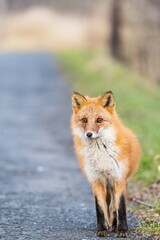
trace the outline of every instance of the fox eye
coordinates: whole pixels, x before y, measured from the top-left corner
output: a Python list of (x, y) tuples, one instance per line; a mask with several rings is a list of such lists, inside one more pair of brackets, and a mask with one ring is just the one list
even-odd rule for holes
[(102, 118), (97, 118), (97, 123), (101, 123), (103, 120)]
[(87, 121), (87, 118), (82, 118), (82, 122), (85, 123), (87, 123), (88, 119)]

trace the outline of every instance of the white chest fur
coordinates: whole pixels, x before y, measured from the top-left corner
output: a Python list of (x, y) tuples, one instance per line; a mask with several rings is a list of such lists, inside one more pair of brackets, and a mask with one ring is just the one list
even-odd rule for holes
[(85, 160), (85, 171), (88, 178), (90, 182), (98, 180), (103, 181), (101, 182), (105, 181), (111, 177), (113, 179), (117, 181), (119, 181), (122, 179), (124, 171), (124, 164), (120, 161), (118, 161), (118, 157), (120, 149), (115, 145), (115, 132), (111, 129), (106, 130), (106, 131), (104, 136), (96, 139), (90, 139), (86, 140), (85, 145), (82, 151), (82, 154)]

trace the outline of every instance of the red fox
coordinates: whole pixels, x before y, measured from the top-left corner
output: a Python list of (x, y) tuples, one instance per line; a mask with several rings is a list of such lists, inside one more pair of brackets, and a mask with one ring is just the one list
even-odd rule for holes
[(138, 139), (131, 130), (124, 126), (115, 109), (115, 103), (112, 91), (109, 91), (98, 97), (92, 98), (84, 96), (76, 92), (73, 92), (72, 99), (73, 114), (71, 120), (71, 125), (74, 141), (75, 150), (81, 169), (87, 178), (91, 185), (95, 199), (96, 212), (97, 218), (97, 228), (96, 235), (100, 237), (104, 237), (108, 235), (109, 230), (117, 231), (117, 237), (128, 237), (128, 231), (126, 209), (126, 182), (136, 171), (138, 169), (140, 157), (140, 145)]

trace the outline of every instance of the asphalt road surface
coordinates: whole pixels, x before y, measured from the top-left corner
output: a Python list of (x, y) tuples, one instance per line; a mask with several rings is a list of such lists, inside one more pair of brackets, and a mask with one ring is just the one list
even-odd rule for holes
[[(80, 171), (74, 156), (69, 124), (69, 120), (71, 112), (70, 101), (70, 90), (68, 85), (64, 78), (56, 57), (46, 53), (24, 53), (14, 54), (0, 54), (0, 158), (0, 239), (9, 240), (51, 240), (55, 239), (64, 240), (77, 240), (98, 239), (95, 235), (96, 221), (93, 197), (89, 186), (87, 182)], [(129, 224), (130, 230), (138, 225), (138, 221), (129, 213)], [(108, 239), (115, 239), (112, 233)], [(131, 236), (136, 239), (136, 235), (132, 232)]]

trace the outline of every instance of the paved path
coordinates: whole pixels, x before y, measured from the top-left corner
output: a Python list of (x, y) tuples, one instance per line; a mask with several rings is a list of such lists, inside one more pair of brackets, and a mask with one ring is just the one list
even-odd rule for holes
[[(90, 188), (84, 177), (80, 172), (73, 152), (69, 126), (69, 118), (71, 113), (70, 100), (70, 91), (63, 77), (57, 61), (52, 55), (41, 53), (35, 54), (0, 54), (0, 151), (1, 155), (0, 164), (0, 239), (9, 240), (48, 240), (57, 239), (61, 240), (97, 239), (94, 234), (95, 230), (95, 215), (94, 204)], [(134, 226), (138, 223), (130, 215), (130, 227)]]

